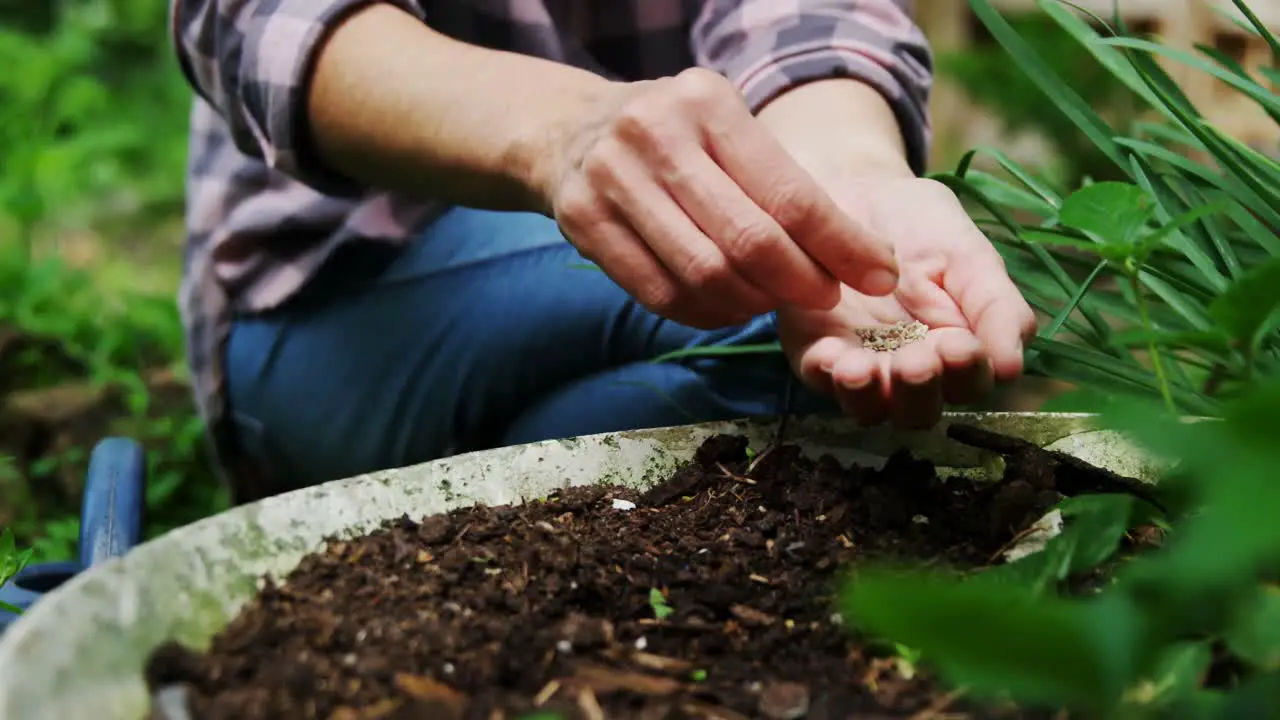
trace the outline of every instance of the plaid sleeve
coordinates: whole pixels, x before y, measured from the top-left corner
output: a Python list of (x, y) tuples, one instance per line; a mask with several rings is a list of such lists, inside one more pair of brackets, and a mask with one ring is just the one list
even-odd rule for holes
[[(323, 169), (309, 148), (305, 109), (309, 77), (318, 51), (329, 32), (350, 14), (380, 0), (171, 0), (171, 29), (180, 67), (195, 91), (212, 106), (227, 123), (238, 150), (323, 192), (334, 195), (361, 194), (363, 190), (344, 178)], [(393, 3), (422, 18), (421, 10), (408, 0)]]
[(911, 164), (918, 174), (926, 167), (931, 130), (926, 109), (934, 71), (930, 47), (909, 13), (910, 0), (706, 0), (694, 25), (691, 38), (692, 47), (699, 64), (722, 73), (734, 83), (744, 95), (753, 112), (784, 91), (806, 82), (835, 77), (853, 77), (879, 90), (893, 108), (903, 132)]

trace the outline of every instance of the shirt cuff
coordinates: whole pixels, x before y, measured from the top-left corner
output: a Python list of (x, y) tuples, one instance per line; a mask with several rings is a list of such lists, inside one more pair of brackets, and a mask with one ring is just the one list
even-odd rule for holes
[(874, 48), (860, 47), (854, 42), (846, 46), (827, 41), (808, 47), (794, 47), (742, 70), (739, 74), (730, 77), (744, 97), (753, 113), (775, 98), (791, 89), (809, 82), (837, 78), (845, 78), (857, 80), (877, 90), (891, 107), (903, 135), (909, 163), (916, 174), (922, 174), (927, 166), (931, 134), (927, 113), (928, 91), (931, 74), (927, 67), (922, 66), (912, 69), (903, 66), (904, 60)]

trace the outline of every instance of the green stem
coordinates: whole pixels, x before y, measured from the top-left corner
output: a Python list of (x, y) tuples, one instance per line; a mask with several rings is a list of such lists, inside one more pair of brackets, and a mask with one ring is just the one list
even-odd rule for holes
[(1173, 398), (1171, 388), (1164, 368), (1163, 359), (1154, 337), (1155, 331), (1150, 316), (1147, 303), (1140, 280), (1140, 269), (1127, 269), (1141, 322), (1150, 339), (1148, 345), (1148, 350), (1151, 356), (1159, 388), (1165, 403), (1171, 413), (1177, 413), (1177, 407)]

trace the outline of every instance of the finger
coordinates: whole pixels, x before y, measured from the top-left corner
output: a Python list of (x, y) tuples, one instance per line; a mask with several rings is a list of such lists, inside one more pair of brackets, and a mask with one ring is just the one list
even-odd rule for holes
[(844, 413), (853, 418), (862, 426), (878, 425), (888, 419), (889, 413), (885, 390), (888, 385), (888, 355), (857, 348), (842, 355), (831, 370), (836, 397)]
[(724, 305), (749, 317), (770, 311), (778, 304), (740, 275), (717, 245), (702, 232), (663, 188), (635, 155), (627, 150), (609, 154), (609, 162), (592, 173), (603, 177), (594, 178), (617, 212), (653, 252), (662, 264), (694, 294), (697, 301)]
[(943, 364), (938, 352), (936, 336), (932, 336), (894, 352), (892, 357), (889, 402), (892, 422), (898, 427), (911, 430), (926, 429), (937, 423), (942, 411), (942, 384)]
[(902, 276), (894, 295), (900, 304), (909, 314), (912, 319), (918, 320), (931, 328), (969, 328), (969, 322), (954, 299), (940, 285), (942, 278), (941, 269), (944, 263), (938, 262), (939, 271), (935, 273), (928, 270), (922, 273), (913, 271)]
[(838, 280), (866, 295), (881, 296), (891, 293), (898, 284), (898, 267), (892, 246), (887, 239), (879, 237), (868, 226), (842, 211), (820, 185), (791, 156), (777, 139), (749, 113), (726, 111), (705, 122), (705, 143), (712, 158), (759, 208), (770, 215), (795, 242)]
[(630, 296), (651, 312), (679, 323), (702, 329), (713, 329), (747, 322), (750, 316), (721, 304), (691, 303), (682, 295), (680, 283), (663, 265), (644, 242), (624, 224), (607, 212), (603, 212), (603, 217), (591, 218), (590, 227), (582, 227), (567, 219), (560, 222), (562, 231), (587, 259), (595, 263)]
[(944, 287), (955, 299), (977, 337), (985, 346), (997, 380), (1010, 380), (1022, 373), (1024, 346), (1035, 334), (1036, 325), (1034, 313), (1010, 278), (1002, 260), (986, 239), (982, 238), (983, 250), (959, 256), (944, 276)]
[(831, 310), (840, 299), (840, 284), (798, 246), (772, 217), (758, 207), (708, 155), (691, 151), (662, 169), (661, 177), (670, 194), (707, 236), (718, 245), (734, 266), (745, 278), (777, 300), (800, 307), (816, 310)]
[(942, 382), (943, 399), (946, 403), (961, 405), (977, 402), (985, 397), (993, 388), (993, 371), (979, 340), (967, 330), (945, 328), (935, 331), (937, 351), (943, 365)]
[(834, 382), (832, 378), (832, 372), (838, 360), (845, 354), (856, 349), (853, 344), (840, 338), (828, 336), (818, 340), (800, 352), (797, 361), (793, 363), (793, 370), (805, 384), (820, 393), (830, 395), (834, 393)]

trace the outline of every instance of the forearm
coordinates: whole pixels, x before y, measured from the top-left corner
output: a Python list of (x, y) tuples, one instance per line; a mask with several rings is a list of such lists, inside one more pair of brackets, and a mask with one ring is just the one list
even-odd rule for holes
[(781, 142), (799, 163), (815, 176), (912, 175), (902, 131), (891, 106), (877, 90), (855, 79), (830, 79), (803, 84), (776, 97), (758, 112), (757, 117)]
[(359, 11), (334, 30), (318, 55), (306, 105), (310, 136), (318, 159), (334, 172), (369, 185), (473, 207), (545, 212), (545, 186), (549, 181), (539, 161), (566, 125), (610, 85), (609, 81), (582, 70), (541, 59), (464, 44), (435, 32), (412, 16), (392, 6), (378, 4)]

